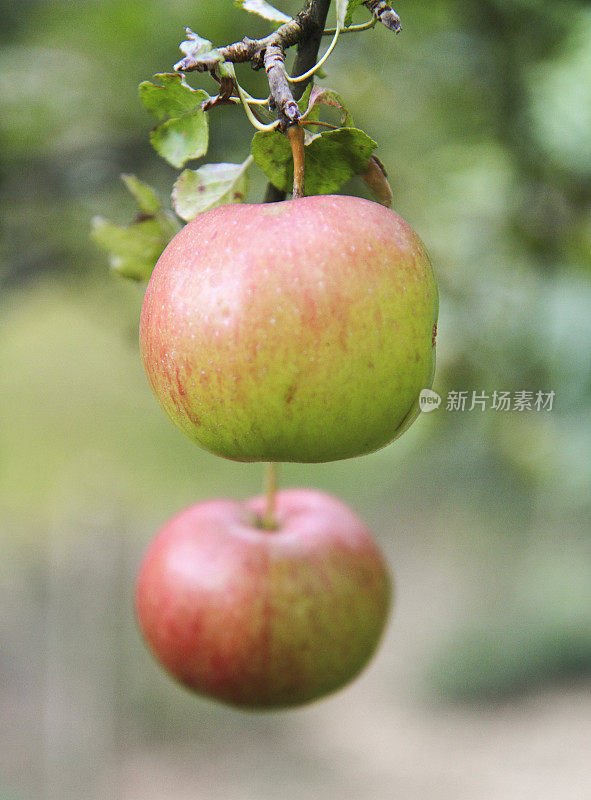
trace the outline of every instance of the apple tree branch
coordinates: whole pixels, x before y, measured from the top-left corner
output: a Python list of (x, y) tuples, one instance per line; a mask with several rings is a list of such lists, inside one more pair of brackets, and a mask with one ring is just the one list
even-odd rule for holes
[[(288, 80), (285, 64), (286, 51), (293, 46), (298, 47), (292, 77), (306, 73), (315, 65), (331, 0), (306, 0), (304, 7), (296, 16), (283, 24), (272, 33), (260, 39), (245, 37), (241, 40), (205, 53), (200, 53), (198, 49), (193, 53), (189, 52), (173, 67), (178, 72), (208, 71), (215, 75), (220, 62), (242, 63), (249, 62), (255, 71), (264, 67), (267, 74), (270, 92), (270, 107), (277, 111), (280, 128), (284, 130), (291, 125), (298, 124), (301, 115), (296, 102), (303, 93), (310, 79), (295, 84), (293, 91)], [(366, 0), (364, 4), (376, 19), (395, 32), (400, 31), (400, 18), (385, 0)]]

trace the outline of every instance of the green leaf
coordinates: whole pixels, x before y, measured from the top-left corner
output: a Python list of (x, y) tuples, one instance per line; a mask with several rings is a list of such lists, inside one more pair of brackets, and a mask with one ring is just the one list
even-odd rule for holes
[(248, 12), (256, 14), (274, 23), (281, 24), (290, 21), (291, 17), (276, 9), (264, 0), (235, 0), (235, 5)]
[(301, 98), (297, 102), (301, 115), (305, 113), (308, 107), (312, 90), (315, 85), (312, 81), (307, 85)]
[(110, 267), (124, 277), (139, 281), (148, 279), (158, 258), (163, 250), (166, 243), (162, 239), (159, 223), (154, 218), (146, 219), (128, 226), (123, 226), (109, 221), (101, 217), (95, 217), (92, 221), (92, 227), (91, 236), (97, 245), (108, 252)]
[(161, 120), (201, 110), (202, 103), (210, 97), (204, 90), (191, 88), (186, 82), (185, 76), (178, 73), (160, 73), (153, 76), (163, 84), (161, 86), (150, 81), (143, 81), (139, 86), (139, 92), (140, 98), (147, 110)]
[(311, 142), (306, 152), (307, 168), (311, 179), (306, 181), (306, 189), (311, 194), (325, 194), (337, 191), (347, 180), (365, 169), (373, 150), (377, 147), (377, 143), (361, 130), (354, 128), (342, 128), (337, 130), (325, 132)]
[(146, 214), (154, 214), (161, 209), (162, 204), (156, 192), (152, 187), (138, 179), (134, 174), (122, 174), (121, 178), (125, 185), (136, 201), (140, 211)]
[(352, 16), (355, 9), (359, 6), (363, 4), (364, 0), (336, 0), (336, 6), (337, 24), (339, 24), (342, 29), (350, 26), (352, 22)]
[[(377, 143), (361, 130), (354, 128), (341, 128), (312, 137), (306, 146), (305, 179), (305, 191), (307, 195), (335, 193), (351, 177), (365, 170), (373, 150), (377, 147)], [(272, 183), (281, 190), (288, 192), (292, 190), (293, 178), (293, 162), (290, 144), (285, 136), (276, 131), (270, 132), (257, 132), (253, 138), (252, 147), (252, 154), (255, 161)]]
[[(349, 27), (352, 22), (352, 17), (354, 10), (358, 7), (363, 4), (364, 0), (344, 0), (346, 7), (344, 15), (344, 27)], [(337, 0), (337, 8), (338, 4), (339, 0)]]
[(185, 221), (189, 221), (201, 213), (220, 205), (242, 202), (245, 198), (248, 188), (247, 168), (252, 162), (252, 156), (248, 157), (242, 164), (227, 163), (207, 164), (196, 170), (185, 170), (179, 177), (174, 185), (172, 195), (173, 205), (177, 214)]
[(150, 135), (150, 140), (154, 149), (174, 167), (180, 168), (189, 160), (203, 156), (208, 150), (208, 121), (204, 113), (171, 119), (154, 129)]
[(148, 81), (141, 83), (139, 89), (140, 98), (148, 110), (160, 119), (170, 118), (151, 132), (150, 141), (157, 152), (171, 164), (179, 169), (186, 161), (203, 156), (208, 150), (208, 120), (202, 104), (210, 98), (205, 91), (192, 89), (186, 82), (184, 76), (177, 73), (163, 73), (155, 76), (163, 85), (158, 85)]
[(140, 212), (136, 218), (130, 225), (126, 226), (115, 223), (98, 216), (93, 218), (92, 223), (91, 237), (97, 245), (108, 253), (110, 266), (123, 277), (138, 281), (148, 281), (155, 264), (166, 245), (179, 229), (179, 225), (170, 213), (162, 210), (160, 201), (154, 189), (141, 181), (135, 175), (123, 175), (122, 179), (128, 189), (137, 201)]
[[(339, 115), (340, 126), (350, 127), (354, 127), (353, 117), (345, 106), (341, 97), (337, 92), (329, 88), (319, 86), (314, 84), (307, 95), (307, 102), (304, 108), (299, 107), (303, 114), (306, 114), (306, 119), (318, 121), (319, 115), (317, 106), (324, 105), (336, 109)], [(302, 102), (306, 96), (306, 92), (302, 98)]]
[[(346, 27), (346, 19), (350, 0), (336, 0), (336, 15), (337, 25), (341, 28)], [(355, 0), (351, 0), (352, 3)]]

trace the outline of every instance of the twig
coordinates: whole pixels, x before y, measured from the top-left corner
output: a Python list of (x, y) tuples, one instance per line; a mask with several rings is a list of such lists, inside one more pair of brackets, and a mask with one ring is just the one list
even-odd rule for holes
[[(295, 76), (305, 73), (314, 66), (316, 62), (331, 0), (308, 0), (309, 10), (306, 27), (307, 35), (298, 43), (296, 56), (291, 75)], [(299, 101), (312, 77), (310, 79), (295, 85), (292, 91), (295, 99)]]
[(288, 126), (297, 123), (301, 114), (288, 83), (285, 65), (285, 52), (280, 44), (271, 44), (266, 47), (264, 55), (264, 64), (269, 83), (270, 95), (274, 106), (280, 113), (280, 127), (284, 129)]
[[(372, 19), (365, 23), (355, 25), (351, 25), (348, 27), (341, 30), (341, 35), (350, 33), (354, 33), (363, 31), (371, 29), (375, 27), (377, 20), (376, 16), (372, 18)], [(323, 32), (324, 36), (330, 35), (334, 35), (336, 32), (336, 28), (325, 28)]]
[(304, 82), (310, 79), (317, 70), (323, 65), (330, 55), (335, 47), (342, 29), (340, 26), (336, 26), (333, 38), (328, 48), (322, 58), (304, 73), (299, 75), (288, 77), (287, 80), (292, 83), (297, 83)]
[[(305, 9), (293, 19), (279, 27), (275, 32), (261, 39), (256, 40), (246, 37), (241, 41), (203, 53), (188, 53), (174, 65), (175, 71), (184, 72), (198, 71), (215, 73), (221, 62), (240, 63), (249, 62), (255, 70), (264, 66), (269, 79), (270, 93), (273, 107), (277, 110), (282, 130), (299, 118), (299, 110), (287, 83), (285, 67), (285, 52), (287, 48), (299, 43), (307, 32), (310, 10), (314, 0), (310, 0)], [(198, 37), (191, 30), (187, 29), (189, 39)]]
[(324, 127), (331, 130), (338, 130), (339, 126), (323, 121), (319, 120), (313, 120), (307, 119), (304, 115), (300, 120), (299, 124), (303, 126), (310, 125), (314, 125)]
[[(208, 71), (215, 75), (221, 61), (235, 63), (250, 62), (254, 69), (265, 68), (269, 79), (271, 102), (271, 107), (277, 111), (281, 130), (298, 121), (300, 114), (295, 102), (302, 95), (309, 78), (317, 67), (316, 61), (321, 39), (325, 32), (325, 22), (331, 0), (307, 0), (304, 8), (292, 19), (280, 26), (276, 31), (260, 39), (245, 38), (237, 42), (201, 53), (198, 45), (194, 52), (184, 51), (186, 55), (173, 66), (179, 72)], [(372, 14), (374, 18), (396, 33), (401, 29), (399, 16), (385, 0), (365, 0), (364, 4)], [(298, 45), (298, 54), (290, 80), (305, 78), (300, 91), (290, 89), (285, 64), (286, 49)], [(199, 44), (202, 40), (188, 28), (187, 33), (189, 41), (194, 40)], [(359, 26), (350, 26), (349, 30), (363, 30), (372, 26), (373, 21)], [(325, 57), (333, 48), (339, 33), (338, 28), (334, 30), (335, 38)]]
[(231, 71), (233, 82), (245, 112), (249, 120), (258, 131), (271, 131), (278, 127), (280, 124), (279, 120), (269, 124), (265, 124), (261, 123), (250, 107), (247, 94), (244, 91), (238, 82), (235, 77), (234, 68), (233, 64), (226, 65)]
[(395, 33), (401, 32), (401, 21), (399, 16), (386, 0), (366, 0), (363, 4), (368, 8), (377, 20)]

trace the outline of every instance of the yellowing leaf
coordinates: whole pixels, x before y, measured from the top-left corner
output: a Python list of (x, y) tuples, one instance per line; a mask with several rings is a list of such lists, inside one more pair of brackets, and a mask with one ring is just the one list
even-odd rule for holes
[(207, 164), (195, 170), (186, 170), (180, 175), (173, 188), (172, 197), (174, 207), (177, 214), (185, 221), (189, 221), (205, 211), (220, 205), (243, 202), (248, 189), (248, 180), (246, 171), (253, 159), (251, 155), (247, 160), (241, 164), (227, 163)]
[(265, 19), (278, 24), (282, 24), (289, 21), (292, 18), (270, 5), (266, 0), (235, 0), (235, 5), (240, 7), (244, 10), (259, 15)]

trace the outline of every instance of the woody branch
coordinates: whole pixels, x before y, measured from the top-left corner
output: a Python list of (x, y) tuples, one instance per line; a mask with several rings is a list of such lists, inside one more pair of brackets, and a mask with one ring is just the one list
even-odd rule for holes
[[(174, 70), (181, 72), (200, 71), (214, 74), (220, 59), (234, 63), (250, 62), (255, 71), (264, 67), (268, 77), (270, 93), (270, 107), (276, 110), (281, 128), (285, 130), (289, 125), (297, 124), (301, 115), (295, 99), (302, 95), (307, 81), (296, 85), (293, 93), (287, 78), (285, 59), (286, 50), (295, 45), (299, 46), (293, 72), (294, 76), (309, 71), (315, 64), (329, 6), (331, 0), (307, 0), (304, 8), (292, 19), (280, 26), (276, 31), (260, 39), (245, 38), (240, 41), (216, 49), (216, 54), (210, 53), (195, 56), (190, 53), (174, 65)], [(367, 0), (364, 4), (372, 13), (377, 20), (396, 32), (400, 31), (400, 19), (385, 0)]]

